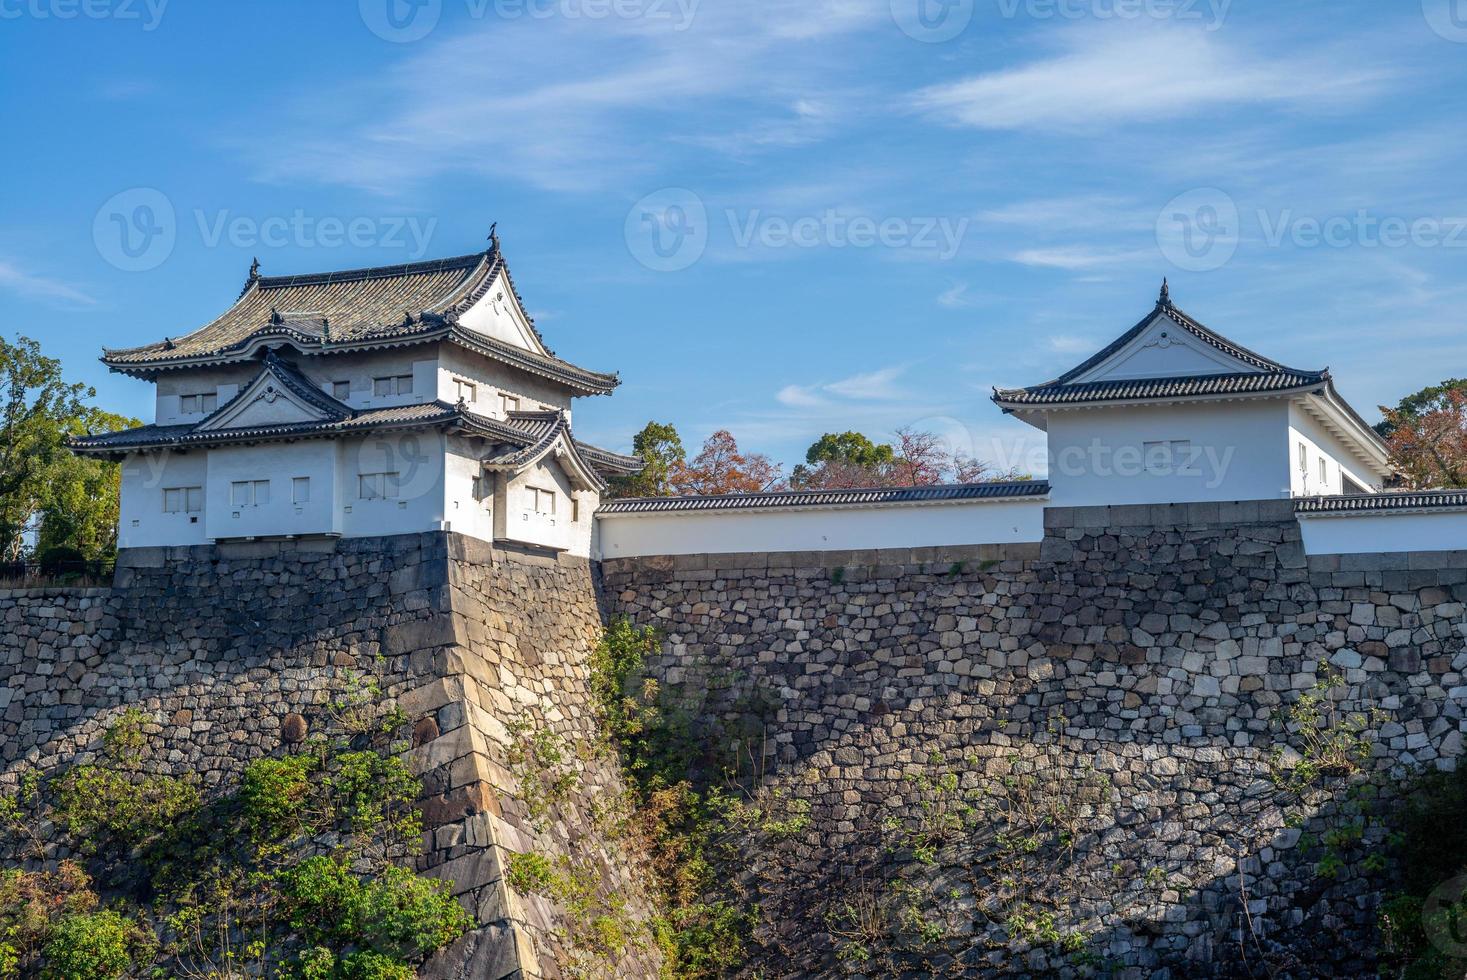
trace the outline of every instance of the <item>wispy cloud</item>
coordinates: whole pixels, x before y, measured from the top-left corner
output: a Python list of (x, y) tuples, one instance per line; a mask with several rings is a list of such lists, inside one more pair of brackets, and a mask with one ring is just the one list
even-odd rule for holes
[(11, 262), (0, 258), (0, 287), (23, 297), (68, 307), (89, 307), (97, 305), (98, 300), (77, 286), (55, 279), (39, 275), (23, 270)]
[(939, 294), (937, 298), (938, 305), (950, 309), (960, 309), (974, 305), (973, 300), (967, 296), (970, 287), (968, 283), (956, 283)]
[(277, 119), (271, 138), (239, 145), (265, 181), (317, 180), (393, 195), (442, 174), (459, 173), (514, 180), (557, 191), (604, 189), (675, 165), (689, 151), (739, 156), (821, 140), (845, 118), (844, 104), (852, 98), (837, 77), (856, 77), (833, 49), (808, 45), (809, 40), (868, 27), (886, 5), (872, 0), (829, 0), (801, 4), (782, 0), (771, 5), (702, 4), (685, 30), (669, 19), (485, 21), (453, 36), (424, 43), (402, 60), (336, 88), (304, 97)]
[(1154, 259), (1154, 252), (1102, 246), (1074, 245), (1024, 249), (1014, 254), (1013, 261), (1029, 266), (1067, 270), (1086, 270), (1132, 262), (1141, 259)]
[(1061, 35), (1062, 52), (1052, 57), (927, 88), (916, 94), (917, 107), (950, 124), (988, 129), (1086, 131), (1117, 124), (1177, 119), (1241, 106), (1348, 106), (1379, 92), (1393, 76), (1391, 69), (1361, 64), (1358, 55), (1349, 62), (1337, 60), (1326, 50), (1292, 50), (1280, 58), (1222, 34), (1172, 27), (1099, 24), (1073, 28)]

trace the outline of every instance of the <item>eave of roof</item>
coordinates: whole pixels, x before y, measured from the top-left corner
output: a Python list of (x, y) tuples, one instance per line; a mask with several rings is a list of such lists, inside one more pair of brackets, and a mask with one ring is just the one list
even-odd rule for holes
[(1301, 498), (1295, 501), (1295, 512), (1303, 517), (1322, 516), (1361, 516), (1375, 514), (1425, 513), (1467, 510), (1467, 490), (1436, 490), (1432, 491), (1388, 491), (1379, 493)]
[(704, 496), (629, 498), (605, 501), (596, 516), (611, 516), (662, 513), (848, 507), (898, 506), (928, 504), (954, 504), (978, 501), (1039, 500), (1049, 495), (1048, 481), (1021, 481), (1019, 482), (911, 487), (779, 492)]
[(1274, 395), (1321, 386), (1328, 380), (1328, 372), (1297, 372), (1287, 370), (1279, 372), (1258, 372), (1127, 379), (1069, 384), (1047, 384), (1033, 388), (995, 389), (993, 400), (1002, 407), (1056, 406), (1100, 403), (1264, 394)]
[(120, 432), (72, 438), (67, 445), (75, 452), (93, 455), (115, 455), (142, 450), (177, 449), (233, 444), (335, 437), (339, 435), (378, 429), (441, 427), (459, 427), (483, 437), (521, 445), (538, 441), (540, 434), (464, 410), (461, 406), (435, 401), (412, 405), (360, 411), (345, 419), (293, 423), (233, 429), (199, 431), (197, 425), (163, 426), (150, 425)]
[[(496, 240), (488, 251), (454, 258), (399, 265), (293, 276), (261, 277), (255, 268), (240, 297), (226, 312), (183, 338), (127, 349), (104, 350), (102, 361), (113, 370), (149, 380), (163, 371), (235, 363), (254, 357), (261, 346), (288, 343), (306, 355), (319, 356), (405, 346), (446, 340), (587, 394), (607, 394), (620, 383), (615, 374), (592, 371), (555, 357), (531, 319), (530, 328), (547, 353), (523, 349), (461, 326), (457, 318), (503, 279), (523, 309), (523, 303)], [(333, 327), (330, 316), (319, 313), (281, 313), (277, 306), (288, 301), (291, 290), (305, 290), (313, 302), (341, 304), (366, 303), (371, 319)], [(339, 291), (352, 284), (399, 280), (398, 288), (387, 295), (343, 299)], [(407, 306), (401, 319), (385, 319), (388, 305), (395, 311)], [(414, 277), (424, 281), (415, 289), (405, 284)], [(283, 290), (278, 302), (268, 295)]]

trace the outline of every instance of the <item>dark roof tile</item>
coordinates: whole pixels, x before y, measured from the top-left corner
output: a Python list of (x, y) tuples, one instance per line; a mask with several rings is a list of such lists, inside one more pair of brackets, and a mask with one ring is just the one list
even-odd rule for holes
[(1019, 482), (889, 488), (854, 489), (672, 497), (634, 498), (606, 501), (598, 514), (616, 514), (691, 511), (760, 510), (796, 507), (825, 506), (851, 506), (979, 500), (1038, 498), (1047, 495), (1050, 485), (1045, 481), (1023, 481)]

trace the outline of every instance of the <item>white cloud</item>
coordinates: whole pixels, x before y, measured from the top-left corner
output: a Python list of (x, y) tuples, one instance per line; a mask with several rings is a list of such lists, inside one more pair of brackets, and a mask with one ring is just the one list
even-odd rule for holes
[(951, 309), (959, 309), (975, 305), (973, 301), (967, 297), (969, 283), (957, 283), (938, 295), (937, 302), (940, 306)]
[(1324, 50), (1291, 50), (1279, 57), (1217, 33), (1168, 26), (1144, 28), (1103, 25), (1071, 29), (1062, 36), (1063, 53), (1022, 66), (985, 73), (924, 89), (916, 94), (916, 107), (954, 125), (1003, 130), (1091, 130), (1124, 123), (1164, 121), (1243, 106), (1348, 105), (1381, 90), (1392, 72), (1361, 65), (1358, 53), (1347, 62)]
[(824, 391), (849, 399), (858, 400), (894, 400), (904, 397), (904, 393), (895, 383), (897, 378), (907, 369), (903, 366), (892, 366), (872, 372), (854, 375), (848, 378), (822, 386)]
[(65, 282), (27, 272), (7, 261), (0, 259), (0, 287), (23, 297), (75, 307), (80, 306), (95, 306), (99, 301), (78, 287)]
[(780, 1), (769, 5), (700, 4), (685, 30), (673, 18), (477, 22), (456, 36), (436, 36), (414, 47), (404, 59), (326, 91), (316, 91), (271, 117), (279, 120), (267, 137), (239, 145), (264, 180), (284, 182), (302, 179), (348, 185), (384, 194), (404, 193), (412, 185), (449, 172), (523, 181), (551, 190), (586, 191), (646, 178), (678, 163), (679, 149), (741, 155), (821, 140), (846, 117), (842, 105), (855, 97), (836, 78), (856, 75), (834, 46), (811, 46), (808, 41), (869, 26), (887, 5), (870, 0)]
[(1024, 249), (1013, 255), (1013, 261), (1029, 266), (1070, 270), (1081, 270), (1113, 265), (1147, 258), (1154, 260), (1154, 252), (1081, 245)]

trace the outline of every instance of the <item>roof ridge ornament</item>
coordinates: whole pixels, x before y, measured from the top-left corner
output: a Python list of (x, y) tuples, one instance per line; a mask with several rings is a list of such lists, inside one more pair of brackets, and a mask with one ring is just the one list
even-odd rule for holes
[(246, 283), (240, 292), (239, 297), (240, 299), (253, 287), (258, 283), (261, 278), (260, 273), (260, 262), (258, 257), (254, 257), (250, 268)]
[(497, 220), (491, 224), (488, 240), (490, 242), (492, 251), (498, 252), (500, 247), (500, 241), (497, 232)]
[(272, 306), (269, 322), (273, 325), (281, 325), (285, 323), (284, 318), (278, 310), (277, 308)]
[(1157, 306), (1163, 308), (1170, 308), (1172, 305), (1168, 279), (1164, 276), (1157, 303)]

